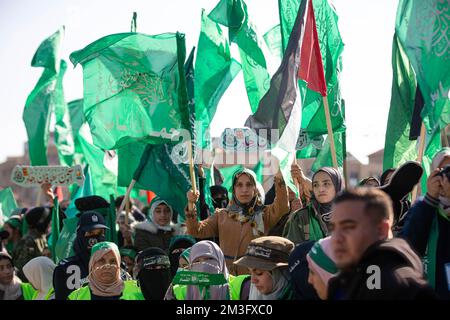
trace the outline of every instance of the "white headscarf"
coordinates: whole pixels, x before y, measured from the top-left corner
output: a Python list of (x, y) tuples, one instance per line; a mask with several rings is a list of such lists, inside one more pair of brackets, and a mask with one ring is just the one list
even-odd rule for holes
[[(446, 147), (446, 148), (441, 149), (433, 158), (431, 166), (431, 170), (433, 171), (441, 167), (441, 163), (443, 162), (446, 157), (450, 157), (450, 148)], [(447, 215), (450, 215), (450, 199), (442, 196), (441, 195), (439, 196), (440, 206)]]
[(171, 215), (170, 217), (170, 221), (172, 220), (173, 214), (173, 210), (171, 206), (165, 201), (163, 200), (156, 200), (151, 204), (150, 211), (150, 218), (152, 223), (159, 229), (165, 231), (171, 231), (172, 229), (171, 225), (170, 227), (170, 223), (166, 226), (162, 226), (156, 223), (154, 217), (154, 212), (157, 206), (161, 204), (163, 204), (167, 205), (170, 210)]
[(450, 157), (450, 148), (447, 147), (442, 149), (437, 153), (435, 155), (433, 158), (431, 165), (431, 171), (433, 171), (439, 167), (444, 159), (446, 158), (444, 157)]
[(50, 258), (42, 256), (39, 256), (29, 261), (23, 268), (23, 272), (28, 280), (35, 289), (38, 290), (38, 294), (35, 300), (44, 300), (49, 291), (52, 287), (53, 273), (56, 266)]
[(255, 285), (251, 283), (249, 296), (249, 300), (278, 300), (282, 299), (285, 292), (286, 288), (289, 284), (289, 273), (288, 268), (275, 268), (270, 272), (272, 280), (273, 286), (273, 291), (268, 294), (263, 294), (259, 292)]

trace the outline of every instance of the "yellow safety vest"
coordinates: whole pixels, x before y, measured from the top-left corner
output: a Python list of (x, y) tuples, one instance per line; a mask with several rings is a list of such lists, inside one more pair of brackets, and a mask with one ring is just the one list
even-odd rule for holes
[[(124, 282), (124, 287), (120, 300), (145, 300), (143, 295), (135, 280), (128, 280)], [(89, 286), (85, 286), (78, 289), (74, 291), (68, 296), (68, 300), (91, 300), (91, 292)]]
[(33, 299), (37, 296), (38, 292), (30, 283), (21, 283), (22, 294), (25, 301), (26, 300), (35, 300)]

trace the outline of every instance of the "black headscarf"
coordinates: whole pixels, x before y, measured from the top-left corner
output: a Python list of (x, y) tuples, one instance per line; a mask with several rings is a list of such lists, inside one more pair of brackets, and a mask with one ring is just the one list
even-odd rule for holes
[(167, 290), (171, 282), (170, 262), (166, 252), (159, 248), (153, 247), (140, 252), (136, 258), (136, 265), (133, 273), (137, 279), (142, 292), (146, 300), (163, 300)]
[(316, 241), (309, 240), (297, 245), (291, 253), (288, 260), (289, 266), (289, 271), (291, 275), (292, 286), (296, 296), (296, 299), (301, 300), (320, 300), (313, 286), (310, 284), (308, 282), (309, 269), (308, 264), (306, 257), (308, 253)]
[(73, 248), (76, 255), (81, 258), (87, 269), (89, 264), (91, 249), (97, 243), (105, 241), (106, 239), (104, 235), (95, 237), (85, 237), (85, 232), (82, 228), (77, 228), (77, 234), (73, 244)]
[[(344, 186), (343, 179), (342, 175), (341, 175), (340, 171), (332, 167), (322, 167), (314, 173), (313, 178), (312, 176), (312, 181), (314, 181), (314, 177), (320, 172), (324, 172), (329, 175), (334, 186), (336, 194), (342, 190)], [(315, 197), (313, 192), (312, 194), (311, 203), (318, 212), (325, 223), (328, 223), (330, 216), (331, 212), (332, 202), (324, 203), (319, 203)]]
[(228, 198), (228, 190), (224, 187), (221, 185), (214, 185), (210, 187), (210, 191), (214, 208), (216, 209), (225, 208), (228, 206), (229, 199)]
[(195, 239), (191, 236), (187, 235), (181, 235), (177, 236), (171, 237), (171, 241), (169, 247), (169, 255), (171, 272), (171, 276), (174, 277), (176, 273), (179, 266), (179, 258), (181, 254), (185, 249), (189, 248), (196, 243)]

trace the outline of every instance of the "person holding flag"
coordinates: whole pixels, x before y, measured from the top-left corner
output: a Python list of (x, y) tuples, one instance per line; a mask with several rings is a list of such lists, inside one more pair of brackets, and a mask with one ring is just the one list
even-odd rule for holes
[(195, 207), (199, 194), (195, 194), (191, 191), (188, 191), (187, 195), (189, 203), (186, 212), (186, 219), (187, 233), (196, 238), (204, 239), (219, 236), (220, 246), (225, 256), (227, 267), (231, 274), (235, 275), (248, 274), (248, 269), (233, 264), (233, 262), (242, 257), (250, 241), (258, 237), (266, 235), (269, 231), (289, 209), (288, 194), (286, 186), (280, 171), (275, 177), (276, 196), (273, 204), (266, 206), (261, 202), (261, 198), (256, 186), (256, 177), (253, 171), (246, 169), (241, 169), (234, 174), (232, 184), (232, 199), (227, 207), (223, 209), (217, 209), (215, 214), (202, 221), (197, 221), (197, 213)]

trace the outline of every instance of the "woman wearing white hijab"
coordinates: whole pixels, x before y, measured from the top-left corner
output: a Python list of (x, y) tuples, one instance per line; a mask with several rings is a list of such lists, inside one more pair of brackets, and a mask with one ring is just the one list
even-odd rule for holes
[(151, 247), (157, 247), (167, 252), (169, 247), (171, 238), (182, 233), (181, 228), (176, 224), (172, 223), (173, 211), (172, 207), (165, 201), (157, 197), (152, 200), (149, 212), (149, 220), (131, 226), (134, 239), (134, 245), (138, 252)]
[(31, 285), (37, 290), (37, 294), (32, 300), (54, 300), (54, 293), (52, 279), (53, 281), (53, 273), (56, 266), (50, 258), (42, 256), (33, 259), (23, 266), (23, 272), (26, 277)]

